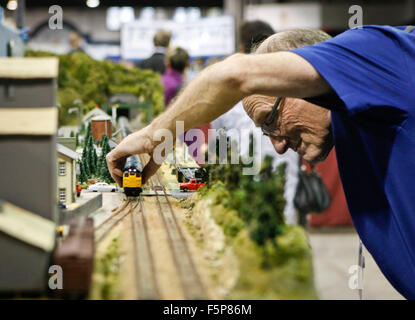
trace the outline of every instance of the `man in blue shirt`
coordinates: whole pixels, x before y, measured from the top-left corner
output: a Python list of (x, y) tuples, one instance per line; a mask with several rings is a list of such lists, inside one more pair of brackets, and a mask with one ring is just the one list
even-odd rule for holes
[[(174, 136), (176, 120), (184, 120), (186, 130), (216, 118), (242, 99), (247, 112), (258, 126), (263, 124), (277, 97), (290, 97), (281, 101), (275, 124), (276, 137), (270, 138), (277, 152), (282, 153), (291, 147), (311, 163), (323, 161), (335, 143), (341, 177), (349, 207), (357, 230), (364, 244), (371, 253), (384, 274), (396, 289), (407, 298), (415, 300), (415, 78), (415, 32), (412, 27), (368, 26), (362, 28), (349, 30), (330, 40), (290, 51), (253, 55), (235, 55), (208, 68), (192, 81), (168, 110), (157, 118), (147, 127), (129, 136), (106, 157), (112, 176), (120, 183), (121, 175), (121, 166), (126, 156), (136, 153), (148, 153), (153, 156), (142, 173), (145, 181), (157, 170), (162, 160), (152, 155), (159, 142), (152, 139), (154, 132), (160, 129), (170, 129)], [(280, 41), (290, 41), (283, 36)]]
[(405, 32), (406, 27), (388, 27), (368, 26), (362, 29), (351, 30), (327, 42), (318, 44), (311, 48), (304, 47), (293, 51), (308, 61), (330, 85), (335, 93), (330, 99), (319, 98), (313, 99), (314, 103), (332, 108), (331, 123), (341, 177), (350, 211), (356, 228), (363, 242), (387, 278), (398, 291), (408, 298), (415, 299), (415, 33)]

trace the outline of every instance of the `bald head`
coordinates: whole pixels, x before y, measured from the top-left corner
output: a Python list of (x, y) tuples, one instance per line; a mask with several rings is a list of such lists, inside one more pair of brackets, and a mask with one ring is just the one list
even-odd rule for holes
[(292, 50), (301, 47), (314, 44), (320, 42), (328, 40), (332, 37), (325, 32), (320, 30), (299, 29), (297, 30), (293, 30), (280, 32), (273, 35), (264, 40), (254, 51), (258, 54)]

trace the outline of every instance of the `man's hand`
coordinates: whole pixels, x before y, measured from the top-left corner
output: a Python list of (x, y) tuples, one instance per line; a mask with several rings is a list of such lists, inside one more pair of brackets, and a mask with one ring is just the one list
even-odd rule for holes
[(127, 158), (132, 155), (148, 153), (151, 157), (150, 160), (145, 166), (142, 173), (143, 184), (157, 171), (160, 165), (155, 162), (152, 156), (155, 146), (158, 144), (152, 140), (149, 127), (146, 127), (125, 137), (120, 144), (109, 153), (107, 154), (106, 159), (109, 171), (114, 180), (122, 187), (122, 172)]

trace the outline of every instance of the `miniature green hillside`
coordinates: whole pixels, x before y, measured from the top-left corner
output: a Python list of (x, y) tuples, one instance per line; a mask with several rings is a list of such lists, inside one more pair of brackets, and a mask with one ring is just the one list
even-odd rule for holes
[[(191, 232), (197, 239), (201, 245), (212, 246), (206, 242), (216, 241), (220, 237), (206, 238), (212, 232), (207, 228), (206, 210), (217, 225), (222, 229), (226, 244), (219, 250), (215, 259), (221, 259), (221, 255), (226, 254), (227, 248), (231, 248), (238, 261), (238, 278), (228, 296), (234, 299), (316, 299), (317, 295), (315, 290), (313, 272), (311, 251), (306, 234), (303, 228), (299, 226), (287, 226), (284, 221), (283, 211), (285, 206), (285, 201), (283, 196), (285, 181), (285, 164), (279, 166), (273, 173), (271, 157), (265, 159), (258, 177), (242, 174), (242, 164), (229, 164), (230, 157), (228, 152), (228, 164), (210, 164), (206, 166), (209, 173), (209, 180), (208, 185), (198, 190), (196, 195), (187, 201), (190, 207), (188, 224)], [(220, 284), (223, 270), (214, 273)]]
[(58, 101), (60, 105), (59, 121), (61, 126), (67, 124), (74, 119), (73, 116), (68, 115), (68, 109), (77, 106), (75, 100), (81, 100), (84, 110), (84, 114), (97, 105), (103, 105), (111, 95), (119, 93), (131, 93), (137, 96), (142, 102), (151, 103), (155, 116), (164, 109), (163, 88), (160, 79), (160, 75), (150, 70), (144, 70), (137, 68), (130, 68), (108, 61), (97, 61), (84, 53), (78, 52), (71, 54), (56, 55), (48, 52), (36, 51), (27, 51), (25, 56), (33, 57), (55, 56), (59, 58), (58, 95)]

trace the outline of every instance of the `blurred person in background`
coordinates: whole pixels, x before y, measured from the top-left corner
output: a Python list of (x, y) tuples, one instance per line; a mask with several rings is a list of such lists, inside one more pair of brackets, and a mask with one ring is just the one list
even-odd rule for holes
[(252, 21), (248, 21), (243, 23), (240, 27), (240, 37), (239, 52), (248, 54), (252, 52), (252, 48), (256, 46), (267, 38), (275, 33), (272, 27), (267, 23), (263, 21), (259, 20)]
[(77, 52), (84, 52), (84, 51), (82, 47), (82, 37), (76, 32), (72, 31), (69, 36), (69, 43), (71, 50), (70, 48), (69, 54), (71, 54)]
[[(189, 65), (189, 55), (187, 51), (180, 47), (175, 47), (167, 50), (166, 61), (166, 70), (162, 78), (162, 82), (164, 86), (164, 92), (165, 108), (167, 108), (171, 102), (185, 84), (185, 72)], [(188, 146), (190, 146), (196, 142), (196, 149), (191, 153), (189, 149), (189, 153), (199, 164), (198, 152), (202, 151), (202, 146), (207, 143), (208, 133), (208, 129), (210, 128), (210, 124), (206, 124), (197, 128), (202, 130), (205, 135), (205, 141), (200, 141), (195, 138), (191, 139), (189, 134), (186, 132), (179, 138)]]
[[(268, 137), (262, 135), (260, 128), (256, 127), (251, 118), (246, 114), (241, 100), (237, 105), (211, 123), (212, 128), (219, 130), (220, 129), (227, 131), (233, 129), (239, 130), (248, 128), (251, 133), (257, 132), (258, 134), (253, 136), (261, 136), (261, 141), (256, 141), (261, 143), (261, 162), (267, 155), (273, 157), (273, 170), (283, 162), (287, 163), (286, 172), (286, 181), (284, 195), (286, 202), (284, 213), (286, 223), (292, 225), (298, 223), (298, 215), (293, 202), (298, 182), (299, 156), (294, 151), (290, 150), (283, 155), (276, 154), (273, 146)], [(240, 52), (248, 54), (263, 41), (275, 33), (271, 26), (264, 22), (259, 20), (243, 22), (240, 28)], [(241, 135), (241, 141), (237, 141), (240, 155), (243, 156), (249, 156), (249, 141), (243, 140)], [(286, 50), (291, 49), (286, 46)]]
[(161, 29), (156, 32), (153, 39), (154, 47), (154, 52), (151, 57), (139, 62), (136, 66), (143, 69), (150, 69), (161, 74), (164, 74), (166, 68), (165, 63), (165, 55), (170, 43), (171, 37), (171, 32)]
[(170, 102), (176, 95), (180, 90), (183, 85), (184, 81), (184, 73), (189, 64), (189, 55), (187, 51), (180, 47), (170, 48), (167, 52), (166, 58), (165, 60), (166, 68), (165, 72), (162, 77), (162, 82), (164, 86), (164, 95), (165, 107), (167, 108)]
[(203, 58), (197, 58), (190, 62), (190, 63), (189, 67), (186, 72), (186, 82), (190, 82), (192, 80), (201, 72), (204, 67), (204, 62)]

